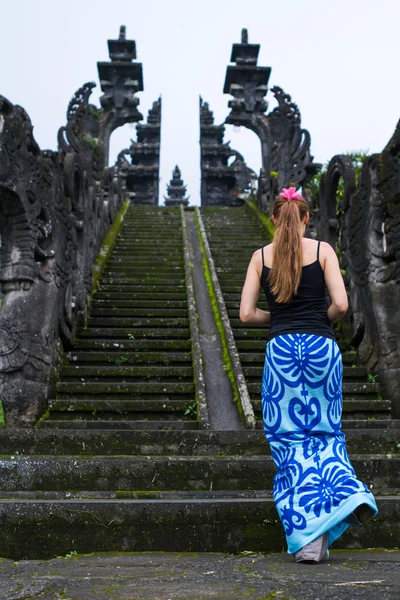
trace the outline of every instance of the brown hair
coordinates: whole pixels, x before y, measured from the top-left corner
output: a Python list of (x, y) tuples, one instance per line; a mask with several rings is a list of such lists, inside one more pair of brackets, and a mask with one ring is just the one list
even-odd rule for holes
[(277, 196), (274, 203), (272, 213), (275, 220), (276, 228), (273, 241), (272, 267), (269, 277), (270, 288), (278, 303), (288, 303), (297, 292), (302, 274), (302, 240), (301, 225), (309, 210), (307, 202), (302, 198), (288, 200)]

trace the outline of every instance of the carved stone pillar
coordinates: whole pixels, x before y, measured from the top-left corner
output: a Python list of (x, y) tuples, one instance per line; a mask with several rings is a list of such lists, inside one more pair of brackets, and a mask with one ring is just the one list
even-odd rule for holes
[(132, 141), (130, 148), (124, 149), (119, 153), (117, 161), (118, 173), (128, 193), (132, 198), (131, 203), (137, 205), (158, 205), (159, 189), (160, 149), (161, 123), (161, 97), (153, 105), (149, 112), (146, 124), (137, 124), (137, 141)]
[[(214, 118), (208, 104), (200, 98), (200, 135), (201, 157), (201, 206), (233, 206), (243, 204), (245, 195), (251, 194), (251, 185), (256, 176), (252, 170), (248, 168), (241, 154), (231, 148), (229, 144), (223, 142), (225, 128), (224, 125), (214, 125)], [(231, 164), (227, 164), (231, 156), (236, 159)]]
[(181, 172), (178, 166), (176, 166), (173, 172), (173, 176), (167, 188), (168, 197), (164, 197), (166, 206), (177, 206), (181, 205), (186, 206), (189, 204), (189, 197), (185, 198), (186, 192), (186, 187), (181, 177)]
[[(351, 328), (350, 335), (357, 350), (359, 362), (377, 374), (385, 397), (392, 400), (392, 416), (400, 419), (400, 321), (399, 317), (400, 291), (400, 122), (391, 140), (381, 154), (374, 154), (365, 160), (357, 186), (351, 159), (345, 155), (333, 157), (321, 182), (320, 199), (320, 220), (319, 229), (320, 237), (330, 243), (337, 251), (350, 300), (350, 308), (346, 319)], [(338, 184), (341, 176), (344, 183), (343, 199), (338, 206), (336, 199)]]
[(245, 127), (255, 132), (260, 139), (262, 158), (262, 188), (259, 197), (260, 208), (270, 210), (275, 196), (282, 187), (302, 186), (321, 166), (312, 163), (313, 159), (310, 153), (310, 137), (309, 132), (301, 128), (301, 120), (299, 108), (291, 101), (291, 97), (280, 88), (275, 86), (272, 90), (279, 105), (271, 113), (266, 114), (268, 104), (264, 97), (267, 93), (271, 68), (257, 66), (260, 44), (249, 44), (247, 30), (243, 29), (241, 44), (234, 44), (230, 61), (237, 64), (227, 66), (224, 93), (232, 95), (234, 99), (228, 102), (231, 111), (227, 118), (226, 123)]
[(117, 128), (127, 123), (132, 123), (142, 120), (143, 116), (137, 109), (140, 100), (134, 95), (139, 91), (143, 91), (143, 81), (142, 64), (133, 61), (136, 57), (136, 48), (135, 41), (126, 39), (126, 26), (121, 26), (119, 40), (108, 40), (109, 53), (111, 62), (98, 62), (98, 69), (101, 88), (104, 93), (100, 100), (103, 110), (101, 117), (100, 139), (103, 147), (104, 166), (108, 166), (109, 154), (109, 142), (112, 132)]

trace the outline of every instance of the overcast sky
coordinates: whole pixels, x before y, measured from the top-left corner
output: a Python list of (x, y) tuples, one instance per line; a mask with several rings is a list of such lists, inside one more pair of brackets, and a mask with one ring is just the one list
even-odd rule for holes
[[(175, 163), (179, 164), (193, 204), (199, 204), (200, 175), (199, 134), (199, 93), (209, 102), (218, 124), (227, 117), (229, 96), (222, 93), (226, 68), (229, 63), (232, 43), (239, 42), (242, 27), (249, 28), (249, 42), (261, 44), (258, 65), (273, 67), (269, 86), (280, 85), (299, 106), (302, 116), (302, 126), (311, 132), (311, 150), (317, 162), (325, 162), (335, 154), (358, 149), (380, 152), (389, 140), (400, 116), (400, 80), (398, 67), (400, 52), (400, 2), (396, 0), (286, 0), (271, 2), (264, 0), (143, 0), (139, 2), (131, 0), (10, 0), (2, 3), (0, 46), (0, 93), (13, 103), (22, 105), (30, 114), (36, 139), (42, 149), (56, 149), (57, 129), (64, 124), (68, 102), (76, 90), (87, 81), (98, 82), (97, 61), (108, 60), (107, 38), (117, 39), (121, 23), (127, 26), (127, 38), (136, 40), (138, 60), (143, 63), (144, 91), (138, 94), (141, 112), (146, 116), (153, 101), (161, 94), (163, 102), (160, 191), (163, 196)], [(227, 126), (225, 140), (242, 153), (250, 167), (258, 171), (261, 164), (259, 139), (252, 132)], [(114, 133), (111, 140), (111, 159), (136, 136), (134, 126), (127, 125)], [(97, 104), (101, 92), (97, 86), (91, 100)], [(269, 92), (270, 109), (275, 107)]]

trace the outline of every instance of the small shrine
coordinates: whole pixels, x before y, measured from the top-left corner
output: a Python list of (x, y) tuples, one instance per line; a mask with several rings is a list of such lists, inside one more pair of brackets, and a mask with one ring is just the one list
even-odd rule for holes
[(173, 176), (171, 180), (169, 185), (167, 185), (167, 192), (168, 196), (165, 196), (165, 206), (178, 206), (182, 204), (184, 206), (188, 206), (190, 197), (185, 198), (186, 191), (186, 187), (181, 177), (181, 172), (177, 164), (173, 172)]

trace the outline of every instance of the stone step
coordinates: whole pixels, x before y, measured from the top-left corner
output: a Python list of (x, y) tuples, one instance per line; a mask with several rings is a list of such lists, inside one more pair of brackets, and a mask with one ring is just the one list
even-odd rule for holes
[[(152, 423), (162, 421), (167, 424), (174, 423), (178, 421), (192, 421), (197, 423), (197, 411), (191, 410), (190, 405), (182, 403), (182, 410), (177, 410), (173, 411), (164, 409), (161, 400), (158, 405), (161, 409), (157, 410), (155, 405), (145, 406), (142, 411), (136, 410), (116, 410), (111, 406), (109, 410), (99, 411), (95, 410), (69, 411), (54, 411), (43, 421), (47, 423), (51, 423), (55, 422), (59, 424), (63, 423), (62, 428), (69, 423), (75, 424), (84, 423), (106, 423), (112, 427), (114, 423), (120, 423), (122, 419), (127, 422), (147, 422), (147, 429), (152, 429)], [(191, 415), (186, 415), (186, 410), (190, 410)], [(40, 421), (36, 427), (42, 427)], [(195, 407), (195, 400), (192, 399), (193, 406)]]
[(183, 287), (179, 292), (175, 291), (173, 292), (169, 291), (167, 296), (164, 292), (154, 292), (138, 291), (134, 292), (124, 291), (116, 291), (112, 292), (108, 291), (103, 291), (100, 289), (96, 292), (95, 299), (96, 301), (101, 300), (115, 301), (122, 300), (126, 300), (139, 302), (144, 301), (161, 301), (165, 299), (166, 301), (171, 302), (174, 300), (187, 302), (186, 295), (186, 291)]
[[(3, 456), (7, 455), (14, 456), (43, 455), (47, 456), (78, 455), (86, 456), (94, 455), (111, 456), (115, 455), (144, 456), (215, 456), (224, 457), (231, 456), (270, 455), (270, 450), (263, 431), (255, 430), (227, 431), (170, 431), (167, 436), (164, 431), (155, 430), (156, 423), (143, 422), (142, 426), (147, 431), (138, 431), (134, 437), (127, 431), (57, 431), (49, 429), (0, 429), (0, 444)], [(400, 453), (400, 420), (381, 421), (377, 420), (346, 421), (343, 425), (343, 430), (346, 435), (348, 454), (372, 454), (376, 456), (397, 458)], [(163, 421), (159, 423), (164, 427), (194, 425), (191, 421), (179, 421), (172, 423)], [(138, 420), (127, 424), (138, 425)], [(65, 422), (65, 427), (69, 428), (69, 423)]]
[(229, 499), (236, 499), (253, 498), (259, 496), (263, 497), (268, 495), (268, 491), (233, 491), (229, 490), (221, 491), (188, 491), (132, 490), (82, 490), (73, 492), (61, 490), (57, 491), (53, 490), (49, 491), (36, 490), (28, 491), (27, 490), (17, 491), (1, 491), (1, 500), (12, 498), (19, 500), (59, 500), (64, 499), (69, 500), (73, 499), (88, 500), (119, 500), (123, 499), (130, 500), (181, 500), (186, 499), (191, 500), (198, 499), (200, 493), (202, 498), (211, 500), (220, 498)]
[(184, 277), (185, 271), (183, 262), (170, 265), (164, 261), (161, 269), (159, 264), (151, 261), (146, 261), (146, 263), (138, 263), (134, 261), (123, 261), (120, 259), (112, 261), (108, 261), (104, 273), (108, 275), (116, 273), (120, 274), (125, 271), (130, 274), (132, 273), (143, 274), (154, 274), (158, 275), (167, 273), (172, 274), (182, 274)]
[[(79, 412), (95, 413), (123, 413), (121, 412), (149, 413), (153, 412), (164, 413), (172, 412), (177, 413), (185, 413), (189, 406), (194, 403), (194, 399), (192, 395), (182, 394), (170, 394), (164, 393), (157, 395), (142, 395), (138, 394), (125, 397), (108, 394), (104, 397), (102, 396), (68, 397), (60, 397), (49, 400), (49, 409), (53, 412), (68, 412), (68, 417), (73, 413)], [(56, 420), (60, 418), (60, 415), (55, 415)]]
[(151, 299), (143, 300), (130, 300), (130, 298), (118, 300), (116, 299), (112, 300), (102, 299), (95, 296), (92, 302), (92, 306), (91, 313), (94, 310), (110, 308), (113, 309), (126, 309), (131, 308), (139, 310), (154, 310), (167, 311), (171, 309), (177, 309), (175, 310), (183, 309), (187, 310), (187, 300), (157, 300)]
[(236, 286), (243, 288), (244, 283), (246, 274), (246, 271), (242, 272), (242, 273), (235, 275), (231, 273), (229, 274), (219, 274), (218, 279), (222, 289), (225, 289), (225, 287), (229, 287)]
[[(114, 339), (77, 339), (74, 344), (74, 350), (104, 350), (116, 352), (124, 351), (142, 351), (144, 352), (148, 350), (153, 351), (163, 350), (167, 351), (182, 350), (191, 350), (191, 343), (190, 339), (132, 339), (127, 337), (120, 337), (118, 342)], [(116, 336), (109, 336), (112, 338)]]
[[(259, 329), (251, 328), (247, 325), (237, 322), (235, 328), (232, 327), (232, 329), (235, 339), (253, 339), (258, 340), (265, 345), (266, 343), (269, 332), (269, 328), (267, 327), (263, 330)], [(236, 320), (234, 318), (231, 322)]]
[(240, 305), (241, 296), (241, 292), (229, 293), (224, 290), (222, 290), (222, 294), (225, 302), (233, 301), (239, 303)]
[(132, 275), (132, 277), (123, 278), (116, 274), (115, 276), (111, 277), (103, 276), (101, 283), (101, 287), (113, 285), (116, 288), (123, 288), (127, 286), (147, 286), (152, 285), (159, 286), (163, 286), (168, 289), (170, 287), (180, 286), (185, 284), (185, 280), (183, 277), (177, 278), (173, 278), (168, 275), (164, 277), (163, 273), (156, 277), (151, 275), (147, 276)]
[(92, 433), (98, 431), (103, 435), (106, 431), (111, 431), (114, 436), (120, 432), (129, 431), (162, 431), (164, 436), (167, 430), (169, 436), (171, 431), (198, 430), (198, 421), (161, 419), (156, 415), (154, 419), (150, 419), (149, 416), (144, 419), (127, 420), (121, 416), (121, 420), (107, 420), (91, 419), (87, 415), (84, 419), (72, 421), (54, 418), (40, 421), (40, 430), (49, 430), (53, 432), (65, 431), (69, 434), (75, 435), (78, 431)]
[[(137, 260), (139, 264), (145, 264), (154, 265), (159, 263), (160, 265), (164, 264), (169, 265), (182, 264), (182, 253), (181, 249), (167, 249), (161, 254), (157, 245), (158, 242), (152, 243), (152, 245), (148, 247), (144, 247), (139, 241), (137, 244), (132, 244), (121, 246), (116, 245), (114, 249), (115, 256), (120, 260), (127, 261)], [(165, 262), (162, 261), (164, 257)]]
[(151, 365), (127, 366), (124, 364), (110, 366), (98, 365), (78, 366), (79, 365), (70, 366), (64, 366), (61, 371), (61, 376), (63, 380), (79, 379), (84, 378), (91, 381), (103, 377), (105, 381), (111, 378), (136, 378), (156, 380), (161, 379), (172, 379), (193, 378), (193, 370), (191, 365), (187, 366), (175, 366), (171, 365), (155, 366)]
[(154, 328), (150, 327), (144, 328), (129, 326), (117, 328), (107, 327), (98, 328), (92, 327), (80, 331), (78, 335), (82, 338), (113, 338), (116, 340), (131, 340), (137, 338), (144, 338), (156, 340), (161, 339), (165, 339), (180, 338), (185, 339), (189, 338), (190, 333), (187, 327), (174, 327)]
[(165, 286), (163, 282), (158, 283), (154, 281), (152, 285), (137, 284), (126, 284), (122, 286), (119, 286), (115, 284), (105, 284), (101, 283), (98, 288), (99, 292), (105, 292), (112, 293), (112, 297), (117, 297), (118, 292), (140, 293), (138, 292), (146, 293), (148, 297), (153, 295), (153, 293), (160, 293), (160, 290), (164, 290), (162, 293), (165, 298), (171, 299), (175, 296), (170, 296), (170, 292), (175, 295), (178, 292), (182, 292), (186, 294), (186, 289), (184, 284), (179, 284), (171, 286), (171, 290), (165, 290)]
[(152, 239), (147, 236), (147, 237), (118, 238), (114, 248), (116, 253), (120, 256), (121, 251), (139, 250), (141, 254), (156, 256), (160, 255), (168, 257), (173, 256), (179, 257), (179, 251), (182, 247), (181, 239), (172, 239), (163, 241), (157, 238), (157, 240)]
[(109, 327), (120, 328), (133, 328), (135, 329), (152, 327), (153, 328), (189, 328), (189, 322), (188, 318), (178, 317), (153, 317), (149, 318), (141, 317), (123, 317), (119, 318), (110, 316), (111, 317), (89, 317), (87, 329), (96, 328), (105, 328)]
[(185, 274), (180, 272), (176, 272), (162, 269), (164, 270), (154, 273), (139, 272), (134, 270), (128, 270), (125, 268), (119, 270), (115, 269), (103, 272), (102, 282), (106, 284), (119, 284), (124, 285), (128, 284), (130, 285), (134, 282), (147, 285), (153, 282), (158, 284), (163, 283), (167, 285), (171, 285), (182, 284), (185, 280)]
[[(0, 517), (2, 524), (2, 535), (0, 539), (0, 555), (14, 560), (48, 558), (69, 553), (74, 551), (80, 554), (103, 551), (171, 551), (216, 552), (235, 553), (248, 550), (255, 552), (280, 552), (285, 545), (283, 530), (272, 499), (267, 493), (258, 492), (249, 498), (225, 498), (219, 495), (211, 499), (209, 493), (192, 499), (181, 497), (151, 500), (64, 499), (58, 500), (14, 500), (6, 499), (0, 501)], [(335, 545), (336, 548), (397, 547), (400, 534), (400, 500), (398, 496), (377, 497), (381, 517), (362, 527), (351, 526)]]
[(181, 269), (184, 265), (183, 260), (180, 253), (178, 253), (178, 257), (175, 261), (169, 257), (161, 256), (154, 259), (150, 256), (146, 257), (137, 256), (129, 258), (125, 258), (114, 254), (107, 263), (107, 268), (112, 269), (115, 267), (144, 270), (150, 269), (155, 271), (166, 268), (171, 269)]
[(182, 365), (189, 362), (191, 365), (192, 356), (190, 352), (153, 352), (149, 351), (135, 352), (131, 351), (121, 352), (105, 352), (93, 350), (86, 352), (72, 351), (67, 353), (66, 357), (69, 362), (73, 364), (88, 364), (95, 363), (99, 365), (102, 364), (123, 365), (148, 363), (152, 365), (173, 365), (177, 364)]
[(190, 394), (194, 393), (194, 384), (191, 382), (155, 382), (143, 381), (134, 383), (121, 381), (117, 382), (79, 382), (71, 382), (61, 381), (56, 384), (57, 395), (70, 394), (82, 394), (88, 396), (95, 394), (144, 394), (174, 394), (179, 393), (186, 394)]
[(188, 312), (188, 308), (161, 308), (145, 307), (139, 308), (133, 307), (129, 308), (113, 307), (102, 308), (93, 304), (90, 312), (91, 318), (98, 317), (118, 318), (131, 317), (135, 318), (144, 317), (153, 318), (157, 317), (162, 318), (170, 318), (175, 317), (187, 318)]
[[(139, 457), (122, 456), (116, 457), (105, 456), (87, 457), (71, 455), (67, 457), (26, 456), (0, 457), (0, 498), (3, 491), (76, 491), (79, 497), (80, 490), (101, 491), (119, 490), (134, 491), (223, 491), (240, 491), (267, 490), (272, 497), (273, 481), (276, 469), (271, 456), (243, 456), (215, 457), (211, 456)], [(400, 456), (389, 458), (371, 455), (350, 456), (350, 460), (359, 478), (378, 494), (399, 494), (400, 502), (400, 481), (398, 475), (400, 463)]]

